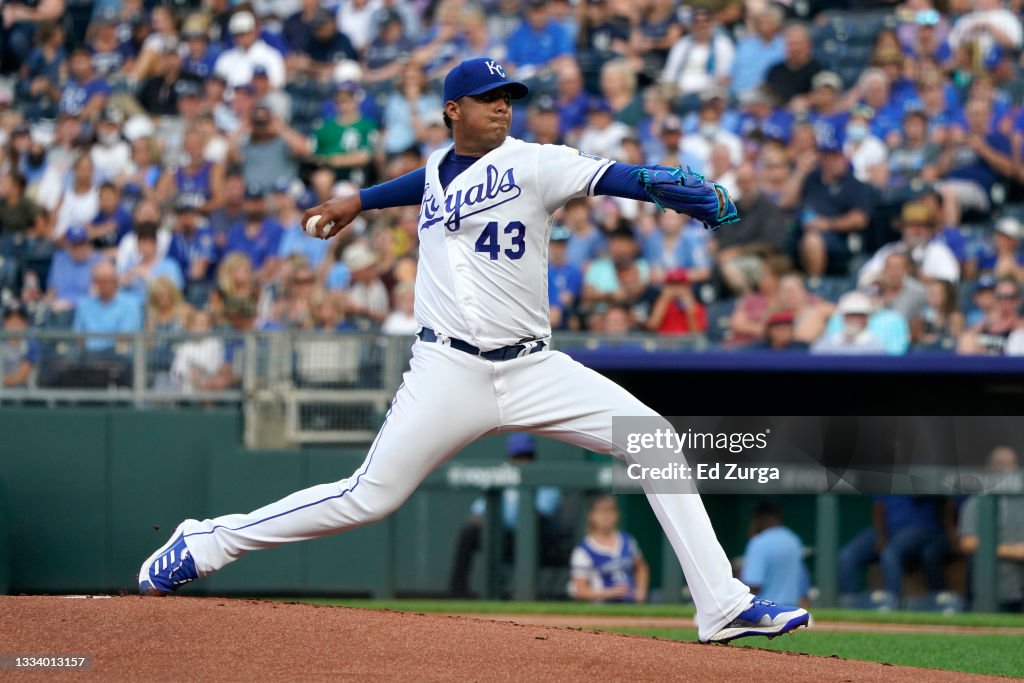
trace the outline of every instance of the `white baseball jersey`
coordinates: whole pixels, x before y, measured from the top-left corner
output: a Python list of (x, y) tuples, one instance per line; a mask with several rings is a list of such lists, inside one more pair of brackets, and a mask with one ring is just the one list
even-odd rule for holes
[(486, 351), (524, 341), (550, 337), (547, 272), (551, 214), (570, 198), (592, 194), (599, 179), (613, 162), (562, 146), (534, 144), (507, 137), (505, 143), (479, 159), (443, 189), (437, 172), (450, 147), (435, 152), (428, 158), (424, 193), (419, 219), (420, 253), (415, 295), (415, 312), (418, 323), (440, 334), (466, 341)]

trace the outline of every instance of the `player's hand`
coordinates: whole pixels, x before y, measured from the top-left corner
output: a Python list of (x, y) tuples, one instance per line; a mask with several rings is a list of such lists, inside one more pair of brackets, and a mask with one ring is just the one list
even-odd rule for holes
[[(304, 226), (311, 217), (318, 214), (322, 216), (317, 223), (315, 236), (321, 239), (329, 239), (337, 234), (357, 217), (362, 212), (362, 207), (359, 192), (353, 194), (334, 198), (317, 206), (308, 209), (304, 212), (301, 225)], [(330, 228), (325, 229), (330, 224)]]
[(630, 593), (630, 588), (626, 585), (620, 584), (605, 589), (602, 596), (606, 599), (615, 599), (628, 597)]

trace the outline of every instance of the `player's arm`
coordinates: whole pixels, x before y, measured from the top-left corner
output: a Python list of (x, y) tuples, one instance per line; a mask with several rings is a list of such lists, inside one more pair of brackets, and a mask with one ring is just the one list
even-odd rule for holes
[(643, 556), (638, 554), (635, 559), (634, 566), (634, 578), (635, 582), (634, 601), (638, 603), (646, 602), (648, 594), (650, 578), (650, 570), (649, 565)]
[(606, 195), (655, 203), (660, 210), (671, 209), (701, 221), (708, 229), (716, 229), (722, 225), (739, 220), (736, 208), (726, 188), (713, 182), (707, 181), (701, 175), (681, 169), (655, 165), (632, 165), (615, 162), (611, 164), (595, 183), (594, 195)]
[(367, 210), (419, 205), (422, 199), (425, 185), (425, 168), (420, 168), (390, 181), (368, 188), (363, 189), (356, 193), (335, 198), (306, 210), (301, 221), (304, 227), (312, 216), (320, 216), (316, 226), (316, 236), (322, 239), (328, 239), (336, 235), (363, 211)]

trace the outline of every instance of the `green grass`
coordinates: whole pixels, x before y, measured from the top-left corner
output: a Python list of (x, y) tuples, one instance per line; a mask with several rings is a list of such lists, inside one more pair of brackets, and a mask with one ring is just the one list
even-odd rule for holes
[[(1024, 638), (1018, 635), (874, 633), (819, 631), (800, 631), (772, 640), (757, 638), (736, 641), (727, 647), (749, 647), (870, 661), (899, 665), (933, 668), (959, 672), (1011, 676), (1017, 677), (1024, 676)], [(643, 629), (609, 628), (603, 630), (644, 635), (677, 640), (692, 641), (697, 637), (694, 629)]]
[[(287, 600), (314, 604), (333, 605), (415, 612), (478, 614), (554, 614), (594, 616), (651, 617), (693, 617), (693, 606), (660, 604), (642, 605), (628, 605), (558, 602), (526, 602), (459, 600), (379, 600), (323, 598), (300, 598)], [(843, 621), (848, 622), (956, 626), (1013, 627), (1024, 628), (1024, 615), (972, 613), (948, 615), (926, 612), (880, 612), (856, 610), (820, 609), (811, 609), (816, 619), (823, 621)]]

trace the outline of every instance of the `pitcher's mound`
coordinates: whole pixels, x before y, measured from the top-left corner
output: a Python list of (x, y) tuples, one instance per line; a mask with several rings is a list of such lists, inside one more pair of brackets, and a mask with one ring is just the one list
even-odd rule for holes
[[(116, 680), (293, 681), (297, 680), (414, 681), (609, 681), (613, 680), (832, 681), (964, 680), (963, 674), (739, 648), (491, 621), (484, 619), (217, 598), (145, 598), (132, 596), (109, 599), (70, 599), (66, 597), (0, 597), (0, 654), (93, 656), (92, 672), (67, 672), (67, 676)], [(53, 678), (54, 670), (37, 673), (39, 677)]]

